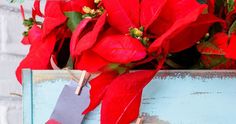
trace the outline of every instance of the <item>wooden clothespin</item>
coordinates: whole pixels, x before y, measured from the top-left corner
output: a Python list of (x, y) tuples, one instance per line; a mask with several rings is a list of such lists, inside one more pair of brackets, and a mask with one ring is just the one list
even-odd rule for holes
[(90, 73), (89, 73), (84, 70), (83, 70), (79, 79), (67, 68), (65, 68), (69, 73), (71, 75), (71, 79), (77, 82), (78, 84), (77, 88), (76, 89), (75, 94), (80, 95), (83, 87), (86, 83), (88, 80), (90, 76)]
[(75, 94), (80, 95), (81, 92), (83, 87), (85, 84), (87, 80), (86, 78), (86, 74), (87, 72), (83, 70), (79, 80), (78, 83), (78, 87), (76, 89)]
[(137, 124), (143, 124), (143, 119), (144, 121), (143, 117), (138, 117), (136, 123)]

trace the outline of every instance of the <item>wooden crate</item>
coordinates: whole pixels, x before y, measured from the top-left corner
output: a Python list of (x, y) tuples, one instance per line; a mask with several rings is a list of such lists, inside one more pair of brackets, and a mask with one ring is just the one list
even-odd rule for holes
[[(198, 70), (190, 71), (183, 71), (160, 71), (150, 83), (145, 88), (143, 94), (140, 114), (144, 114), (147, 116), (143, 124), (236, 124), (236, 71), (228, 71), (224, 70), (218, 71), (202, 71)], [(47, 121), (54, 108), (57, 99), (63, 87), (70, 80), (68, 72), (64, 70), (57, 71), (49, 70), (45, 71), (33, 70), (23, 70), (23, 90), (24, 98), (23, 96), (24, 112), (24, 124), (42, 124)], [(100, 107), (97, 107), (97, 109), (88, 114), (85, 118), (83, 124), (99, 124), (100, 114), (99, 116)], [(78, 76), (82, 73), (79, 71), (71, 71)]]

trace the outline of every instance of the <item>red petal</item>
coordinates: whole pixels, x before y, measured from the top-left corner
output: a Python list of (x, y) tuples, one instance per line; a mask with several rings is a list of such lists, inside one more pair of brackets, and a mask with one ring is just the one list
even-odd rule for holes
[[(234, 18), (236, 14), (236, 4), (235, 5), (234, 10), (233, 10), (227, 14), (226, 19), (225, 19), (227, 22), (227, 24), (233, 24), (235, 20), (235, 18)], [(228, 28), (226, 27), (225, 27), (226, 29)], [(234, 2), (236, 3), (236, 1)]]
[(144, 46), (140, 43), (140, 41), (136, 39), (129, 36), (121, 35), (113, 35), (105, 37), (99, 41), (97, 45), (93, 48), (93, 52), (94, 51), (101, 56), (109, 61), (117, 63), (124, 63), (124, 64), (143, 59), (146, 55), (146, 51)]
[(50, 33), (57, 27), (61, 25), (66, 22), (67, 17), (65, 16), (64, 15), (61, 8), (61, 4), (60, 1), (47, 1), (45, 9), (45, 17), (43, 25), (43, 32), (44, 36), (48, 35)]
[(156, 19), (160, 13), (162, 8), (163, 8), (167, 0), (142, 0), (141, 5), (140, 21), (141, 25), (145, 27), (146, 30)]
[(232, 34), (231, 36), (229, 45), (226, 52), (226, 57), (229, 58), (236, 59), (236, 34)]
[[(33, 45), (34, 48), (34, 46), (38, 47), (39, 44), (40, 45), (42, 42), (42, 32), (41, 27), (40, 29), (37, 25), (33, 25), (31, 29), (29, 30), (28, 35), (29, 36), (24, 37), (22, 41), (20, 41), (24, 44), (32, 44), (30, 45), (34, 44), (38, 44), (38, 45)], [(32, 49), (32, 46), (31, 47)]]
[(217, 47), (214, 43), (208, 42), (204, 42), (200, 44), (197, 46), (198, 51), (203, 55), (221, 55), (221, 56), (225, 55), (225, 51), (221, 49), (218, 48), (220, 47)]
[(195, 0), (167, 0), (167, 2), (163, 8), (160, 14), (153, 24), (150, 27), (151, 32), (157, 35), (157, 36), (161, 36), (164, 33), (169, 31), (171, 27), (172, 27), (177, 24), (181, 26), (178, 27), (182, 27), (182, 25), (188, 23), (185, 21), (195, 21), (197, 18), (202, 12), (205, 7), (206, 9), (206, 5), (204, 4), (200, 4)]
[(97, 77), (90, 81), (91, 88), (90, 91), (90, 104), (87, 109), (83, 112), (83, 114), (87, 114), (88, 113), (97, 107), (97, 105), (99, 105), (104, 95), (107, 90), (107, 88), (115, 77), (118, 75), (116, 72), (105, 72), (101, 74)]
[(22, 40), (21, 41), (22, 44), (26, 45), (30, 44), (30, 42), (28, 38), (28, 36), (24, 36)]
[(181, 31), (176, 35), (172, 38), (170, 40), (170, 52), (178, 52), (191, 47), (192, 46), (203, 37), (205, 36), (205, 35), (208, 31), (209, 27), (213, 24), (217, 22), (224, 22), (224, 21), (212, 15), (208, 14), (204, 15), (200, 15), (198, 19), (193, 23), (191, 24)]
[(207, 0), (208, 8), (209, 13), (214, 14), (215, 10), (215, 0)]
[(213, 69), (228, 69), (233, 70), (231, 69), (236, 69), (236, 61), (231, 59), (227, 59), (226, 62), (224, 62), (212, 68)]
[(141, 100), (141, 94), (143, 89), (151, 80), (156, 73), (156, 71), (138, 71), (136, 72), (135, 72), (124, 74), (116, 78), (110, 85), (102, 101), (101, 116), (101, 124), (118, 124), (118, 123), (122, 124), (126, 124), (130, 123), (135, 119), (136, 119), (139, 113), (139, 109)]
[(121, 34), (119, 31), (112, 27), (109, 28), (103, 32), (102, 36), (100, 37), (105, 37), (110, 35), (114, 35)]
[(33, 44), (37, 42), (40, 42), (42, 37), (42, 32), (41, 27), (40, 29), (37, 25), (33, 25), (31, 29), (29, 30), (28, 37), (31, 45), (32, 44)]
[(92, 19), (91, 18), (87, 18), (83, 20), (78, 24), (78, 25), (73, 33), (71, 38), (70, 49), (71, 55), (74, 56), (75, 54), (75, 50), (77, 43), (78, 39), (80, 35), (83, 31), (84, 29), (91, 20), (92, 22)]
[(43, 15), (41, 11), (40, 10), (40, 0), (35, 0), (34, 4), (34, 8), (32, 10), (32, 16), (35, 21), (35, 16), (37, 15), (41, 17), (43, 17)]
[[(165, 10), (154, 24), (154, 25), (150, 26), (152, 27), (152, 32), (156, 34), (157, 36), (161, 36), (159, 38), (154, 41), (151, 45), (149, 49), (149, 52), (153, 52), (158, 50), (162, 45), (164, 42), (168, 42), (169, 39), (174, 36), (184, 28), (188, 25), (195, 21), (202, 12), (206, 7), (206, 5), (199, 5), (196, 1), (188, 0), (181, 0), (177, 2), (175, 0), (171, 0), (171, 2), (175, 1), (173, 5), (173, 3), (167, 6), (167, 8), (165, 7), (164, 6)], [(174, 8), (169, 8), (172, 7)]]
[(47, 121), (46, 124), (62, 124), (57, 121), (53, 119), (51, 119)]
[(123, 33), (127, 33), (129, 32), (129, 28), (134, 27), (139, 27), (139, 0), (102, 0), (104, 6), (108, 13), (108, 20), (111, 25), (115, 28), (122, 32)]
[(214, 35), (213, 40), (212, 42), (219, 48), (223, 50), (224, 51), (226, 51), (228, 44), (228, 42), (229, 38), (227, 34), (222, 32), (223, 33), (218, 33)]
[(68, 0), (70, 1), (65, 1), (63, 4), (63, 11), (73, 11), (77, 12), (84, 13), (83, 8), (85, 6), (92, 8), (93, 8), (95, 7), (94, 2), (94, 0)]
[(39, 46), (36, 44), (34, 44), (31, 46), (32, 48), (28, 54), (21, 62), (16, 71), (16, 75), (19, 82), (22, 83), (21, 76), (21, 70), (25, 68), (36, 69), (47, 69), (51, 68), (50, 64), (50, 60), (51, 54), (53, 51), (56, 41), (56, 36), (51, 35), (47, 37), (46, 41), (45, 41)]
[[(227, 34), (222, 32), (223, 33), (218, 33), (214, 35), (212, 39), (211, 38), (210, 42), (203, 42), (201, 43), (197, 46), (198, 50), (201, 54), (210, 55), (221, 55), (221, 56), (225, 55), (226, 50), (228, 45), (228, 36)], [(206, 56), (205, 58), (207, 58)]]
[(84, 51), (90, 48), (96, 43), (97, 39), (98, 36), (101, 31), (102, 30), (106, 20), (107, 13), (106, 12), (101, 16), (99, 17), (92, 31), (89, 32), (80, 39), (77, 44), (76, 47), (75, 55), (79, 55)]
[(23, 20), (25, 20), (25, 14), (24, 9), (22, 5), (20, 5), (20, 9), (21, 15)]
[(89, 72), (96, 72), (100, 70), (98, 69), (100, 69), (107, 65), (108, 64), (110, 63), (99, 56), (95, 53), (91, 51), (85, 51), (81, 56), (76, 62), (75, 65), (75, 69), (85, 70)]

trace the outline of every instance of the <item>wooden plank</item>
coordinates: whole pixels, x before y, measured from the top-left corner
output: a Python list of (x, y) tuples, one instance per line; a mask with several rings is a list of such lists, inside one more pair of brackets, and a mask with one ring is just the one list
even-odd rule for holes
[[(203, 71), (199, 70), (170, 70), (166, 71), (160, 71), (150, 83), (145, 88), (143, 94), (140, 115), (145, 114), (144, 124), (232, 124), (236, 123), (235, 119), (236, 117), (236, 106), (235, 108), (236, 100), (236, 71), (234, 70)], [(48, 119), (55, 105), (57, 99), (64, 85), (70, 81), (69, 73), (64, 70), (62, 71), (33, 71), (33, 103), (33, 110), (34, 124), (42, 124)], [(100, 107), (97, 107), (96, 109), (87, 115), (83, 124), (98, 124), (100, 119)], [(80, 77), (81, 71), (73, 71), (74, 74)]]
[[(33, 79), (34, 83), (40, 83), (45, 81), (59, 79), (70, 80), (71, 78), (71, 76), (69, 72), (67, 71), (69, 70), (59, 70), (61, 71), (55, 70), (43, 70), (45, 71), (39, 70), (34, 70), (33, 73), (34, 73), (33, 75)], [(70, 72), (74, 74), (79, 79), (82, 72), (83, 71), (75, 70), (70, 70)], [(97, 75), (95, 74), (90, 77), (92, 78), (96, 76)]]
[(23, 83), (23, 95), (24, 93), (23, 98), (23, 123), (26, 124), (33, 124), (33, 114), (32, 116), (33, 110), (33, 106), (32, 89), (32, 71), (29, 69), (25, 69), (22, 71), (23, 75), (22, 79)]
[(157, 118), (157, 120), (162, 120), (166, 123), (175, 124), (235, 124), (236, 110), (235, 106), (236, 104), (236, 78), (225, 77), (225, 78), (218, 77), (212, 78), (192, 78), (191, 76), (181, 77), (177, 78), (169, 77), (162, 79), (156, 79), (156, 81), (153, 81), (145, 88), (141, 107), (141, 113), (146, 113), (153, 117)]

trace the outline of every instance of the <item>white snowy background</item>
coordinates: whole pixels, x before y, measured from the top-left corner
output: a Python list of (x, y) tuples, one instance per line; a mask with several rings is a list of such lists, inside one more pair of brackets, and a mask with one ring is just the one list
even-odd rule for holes
[(0, 0), (0, 124), (22, 124), (22, 98), (19, 96), (13, 94), (18, 94), (22, 95), (22, 87), (17, 81), (15, 77), (15, 70), (19, 63), (24, 57), (27, 54), (29, 46), (25, 46), (20, 43), (22, 36), (22, 32), (26, 29), (22, 24), (22, 18), (19, 9), (20, 3), (24, 6), (26, 14), (29, 18), (31, 7), (32, 9), (33, 0), (25, 0), (22, 4), (18, 0), (14, 3), (9, 3), (10, 0)]

